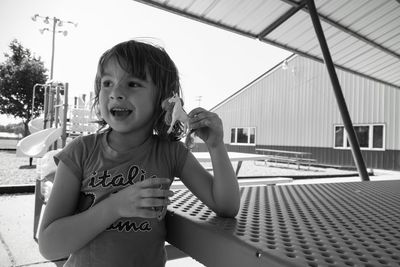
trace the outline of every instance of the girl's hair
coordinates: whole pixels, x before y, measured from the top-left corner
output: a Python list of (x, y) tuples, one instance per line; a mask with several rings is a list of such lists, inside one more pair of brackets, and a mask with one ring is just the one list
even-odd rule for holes
[[(162, 101), (173, 96), (175, 93), (179, 95), (181, 90), (178, 71), (173, 61), (162, 47), (136, 40), (130, 40), (118, 44), (105, 52), (99, 59), (97, 71), (95, 79), (95, 95), (93, 107), (100, 119), (101, 117), (98, 106), (99, 104), (99, 95), (101, 88), (101, 78), (103, 75), (105, 66), (110, 59), (116, 59), (121, 68), (130, 74), (140, 79), (145, 80), (150, 76), (156, 87), (156, 95), (155, 119), (153, 122), (153, 132), (163, 138), (167, 138), (171, 140), (179, 140), (183, 128), (181, 124), (174, 127), (173, 132), (168, 135), (167, 131), (169, 127), (164, 121), (165, 112), (162, 108)], [(107, 124), (104, 119), (99, 120), (102, 130)]]

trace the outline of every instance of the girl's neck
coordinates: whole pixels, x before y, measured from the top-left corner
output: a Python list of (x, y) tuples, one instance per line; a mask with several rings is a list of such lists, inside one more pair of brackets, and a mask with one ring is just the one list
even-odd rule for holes
[(150, 136), (151, 138), (151, 133), (141, 133), (135, 134), (129, 133), (121, 133), (111, 130), (110, 131), (107, 135), (107, 142), (110, 147), (114, 150), (118, 152), (125, 152), (133, 149), (139, 146), (145, 142)]

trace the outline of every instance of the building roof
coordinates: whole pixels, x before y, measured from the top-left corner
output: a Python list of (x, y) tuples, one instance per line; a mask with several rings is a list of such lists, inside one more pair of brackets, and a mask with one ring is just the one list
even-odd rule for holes
[(252, 87), (251, 86), (255, 84), (276, 71), (283, 68), (283, 64), (287, 64), (294, 58), (298, 56), (297, 54), (293, 54), (288, 57), (271, 68), (256, 78), (240, 89), (220, 102), (210, 109), (210, 111), (214, 111), (216, 110), (233, 99), (237, 97), (248, 89)]
[[(400, 89), (400, 0), (382, 0), (378, 1), (356, 0), (349, 1), (345, 0), (314, 0), (331, 54), (336, 67), (383, 83)], [(221, 28), (267, 43), (322, 62), (323, 58), (320, 46), (314, 30), (305, 0), (148, 0), (134, 0), (143, 3)]]

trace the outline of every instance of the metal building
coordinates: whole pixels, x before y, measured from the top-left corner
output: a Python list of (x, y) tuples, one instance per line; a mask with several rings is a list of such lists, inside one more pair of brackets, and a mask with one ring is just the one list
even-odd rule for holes
[[(216, 106), (211, 111), (218, 113), (224, 123), (225, 141), (229, 150), (256, 153), (255, 148), (264, 148), (281, 149), (310, 152), (318, 163), (331, 165), (354, 166), (354, 162), (340, 115), (326, 68), (322, 63), (297, 55), (293, 55)], [(400, 170), (400, 89), (348, 72), (337, 70), (338, 75), (367, 168), (376, 168)]]

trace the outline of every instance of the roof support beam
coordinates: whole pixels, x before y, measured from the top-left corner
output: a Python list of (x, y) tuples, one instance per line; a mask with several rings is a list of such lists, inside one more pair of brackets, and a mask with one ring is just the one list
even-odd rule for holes
[(324, 59), (325, 64), (327, 68), (331, 81), (339, 108), (345, 128), (347, 132), (348, 137), (352, 152), (354, 160), (360, 176), (363, 181), (369, 181), (369, 177), (366, 168), (352, 123), (341, 88), (334, 66), (327, 43), (324, 34), (318, 15), (315, 5), (314, 0), (308, 0), (308, 5), (309, 11), (314, 27), (317, 36), (319, 41)]
[(295, 14), (301, 9), (305, 6), (307, 0), (304, 0), (304, 1), (297, 6), (298, 7), (293, 7), (271, 24), (260, 33), (257, 37), (258, 39), (262, 38), (266, 36), (274, 30), (291, 17)]
[(206, 17), (193, 14), (190, 13), (186, 11), (186, 12), (177, 8), (172, 7), (166, 4), (164, 4), (151, 0), (134, 0), (134, 1), (164, 10), (165, 10), (174, 14), (182, 16), (199, 22), (217, 27), (240, 35), (256, 39), (257, 37), (256, 35), (239, 29), (222, 24), (206, 18)]
[[(400, 54), (397, 53), (365, 37), (338, 23), (334, 21), (326, 16), (319, 14), (318, 14), (321, 20), (344, 32), (345, 32), (353, 37), (354, 37), (361, 41), (370, 45), (375, 48), (380, 50), (386, 53), (399, 59), (400, 59)], [(280, 0), (291, 5), (294, 7), (299, 7), (300, 3), (295, 2), (292, 0)], [(302, 10), (310, 13), (309, 8), (303, 7)]]

